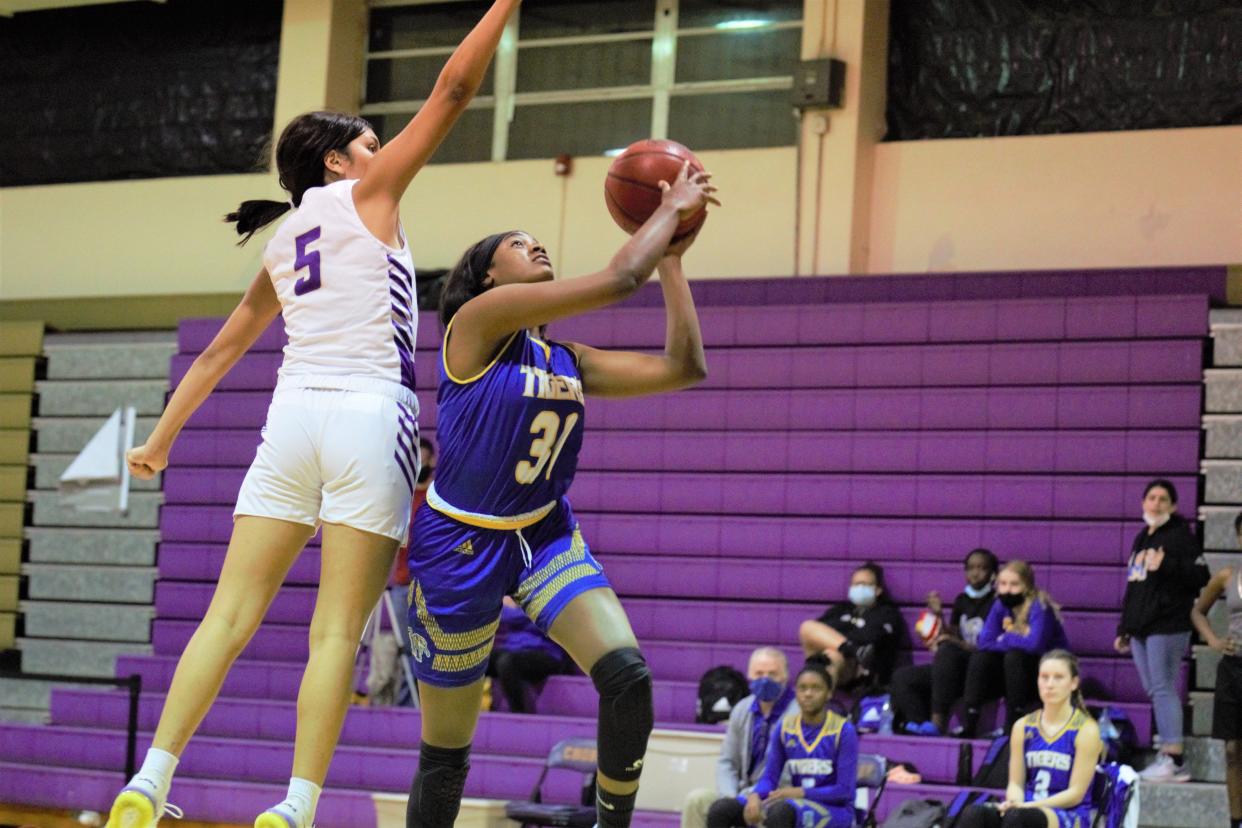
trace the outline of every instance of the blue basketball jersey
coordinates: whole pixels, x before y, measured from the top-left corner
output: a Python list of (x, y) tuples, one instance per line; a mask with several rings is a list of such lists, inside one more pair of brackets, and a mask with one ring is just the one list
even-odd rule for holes
[[(1046, 738), (1039, 725), (1042, 710), (1031, 713), (1024, 718), (1024, 751), (1026, 770), (1025, 800), (1029, 802), (1040, 801), (1065, 790), (1069, 787), (1072, 768), (1076, 753), (1075, 740), (1088, 715), (1083, 710), (1075, 710), (1066, 725), (1051, 739)], [(1091, 794), (1089, 785), (1084, 800), (1072, 810), (1089, 809), (1091, 805)]]
[(854, 727), (845, 718), (829, 710), (822, 724), (808, 726), (803, 723), (801, 714), (784, 719), (778, 735), (773, 738), (771, 753), (765, 772), (765, 777), (755, 789), (765, 795), (777, 786), (782, 773), (787, 773), (791, 785), (809, 790), (837, 784), (840, 761), (838, 755), (843, 729)]
[[(427, 499), (429, 507), (468, 524), (495, 529), (519, 529), (545, 517), (568, 490), (575, 474), (583, 436), (584, 406), (582, 384), (575, 354), (563, 344), (537, 339), (524, 330), (511, 335), (490, 365), (474, 377), (458, 378), (449, 373), (443, 346), (439, 369), (437, 438), (440, 447), (435, 477)], [(445, 334), (446, 344), (453, 328), (451, 320)]]

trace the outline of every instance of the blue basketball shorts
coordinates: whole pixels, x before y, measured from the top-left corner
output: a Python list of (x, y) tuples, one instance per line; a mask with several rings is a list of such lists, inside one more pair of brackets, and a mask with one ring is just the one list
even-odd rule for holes
[(563, 499), (542, 521), (519, 530), (486, 529), (463, 523), (424, 505), (417, 512), (408, 552), (410, 572), (408, 630), (418, 680), (437, 687), (465, 686), (483, 678), (497, 629), (504, 595), (512, 595), (540, 630), (547, 634), (558, 616), (574, 598), (589, 590), (611, 586), (585, 542), (567, 500)]

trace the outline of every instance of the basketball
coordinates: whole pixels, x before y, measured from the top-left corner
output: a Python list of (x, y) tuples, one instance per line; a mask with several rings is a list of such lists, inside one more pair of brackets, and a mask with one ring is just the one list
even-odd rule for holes
[[(689, 161), (693, 170), (702, 171), (703, 167), (692, 151), (681, 144), (670, 140), (643, 140), (632, 144), (614, 160), (608, 172), (605, 185), (605, 197), (608, 210), (618, 225), (628, 233), (634, 233), (660, 205), (663, 196), (658, 183), (662, 180), (671, 183), (675, 180), (684, 162)], [(681, 221), (674, 235), (675, 240), (698, 229), (706, 218), (706, 208)]]

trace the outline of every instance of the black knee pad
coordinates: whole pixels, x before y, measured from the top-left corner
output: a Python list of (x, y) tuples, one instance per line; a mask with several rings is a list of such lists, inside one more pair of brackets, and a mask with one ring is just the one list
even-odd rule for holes
[(766, 809), (763, 821), (764, 828), (795, 828), (797, 817), (796, 809), (787, 801), (783, 800)]
[(601, 773), (616, 781), (636, 781), (640, 776), (648, 739), (653, 724), (652, 679), (643, 655), (635, 648), (623, 648), (612, 651), (601, 657), (591, 669), (591, 678), (600, 695), (598, 733), (598, 766)]
[(412, 784), (407, 807), (406, 828), (452, 828), (458, 814), (469, 767), (470, 745), (460, 748), (441, 748), (423, 742), (420, 746), (418, 770)]

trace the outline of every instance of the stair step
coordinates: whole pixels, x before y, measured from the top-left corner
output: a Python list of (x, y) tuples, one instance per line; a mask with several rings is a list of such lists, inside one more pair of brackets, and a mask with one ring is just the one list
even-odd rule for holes
[(1238, 550), (1238, 542), (1234, 527), (1234, 521), (1242, 511), (1242, 506), (1234, 505), (1201, 505), (1198, 509), (1198, 517), (1204, 523), (1203, 540), (1205, 549), (1212, 550), (1234, 551)]
[(117, 657), (130, 654), (151, 654), (151, 645), (132, 642), (123, 643), (29, 638), (19, 638), (17, 644), (22, 653), (22, 667), (26, 672), (101, 677), (111, 677), (115, 675), (115, 666)]
[(37, 526), (73, 526), (96, 527), (153, 528), (159, 524), (159, 508), (163, 501), (163, 492), (130, 492), (127, 513), (84, 511), (66, 505), (57, 491), (29, 491), (26, 500), (34, 505), (33, 524)]
[[(79, 453), (113, 413), (114, 408), (102, 416), (59, 417), (37, 416), (32, 419), (31, 428), (35, 435), (34, 444), (39, 455), (65, 454), (70, 460)], [(135, 424), (135, 445), (141, 444), (148, 438), (158, 421), (157, 417), (137, 417)], [(39, 488), (55, 488), (51, 486), (38, 485)]]
[(162, 339), (153, 341), (132, 341), (128, 336), (105, 339), (73, 340), (49, 337), (44, 344), (44, 354), (47, 359), (47, 380), (92, 379), (168, 379), (171, 358), (177, 353), (176, 332), (168, 332)]
[(42, 638), (150, 643), (151, 622), (155, 614), (154, 607), (140, 604), (133, 605), (88, 603), (69, 601), (24, 601), (19, 605), (24, 617), (26, 636), (32, 638)]
[(1194, 780), (1198, 782), (1221, 783), (1225, 782), (1226, 765), (1224, 741), (1209, 738), (1190, 736), (1184, 740), (1185, 760)]
[[(35, 470), (34, 489), (39, 490), (57, 490), (60, 478), (76, 457), (77, 453), (41, 453), (30, 454), (29, 463)], [(162, 489), (162, 474), (158, 474), (151, 480), (130, 479), (130, 491), (158, 491)], [(136, 433), (135, 441), (137, 444), (138, 438)], [(146, 435), (141, 439), (145, 440)]]
[(47, 417), (56, 416), (108, 416), (118, 407), (134, 406), (139, 415), (158, 415), (162, 412), (168, 387), (168, 379), (148, 380), (44, 380), (36, 382), (36, 391), (39, 397), (39, 415)]
[(154, 584), (158, 577), (158, 567), (96, 566), (72, 564), (25, 563), (21, 570), (27, 578), (27, 596), (33, 600), (100, 602), (98, 603), (151, 605), (154, 600)]
[(1214, 691), (1194, 690), (1188, 693), (1189, 702), (1192, 711), (1191, 722), (1191, 733), (1196, 736), (1210, 736), (1211, 732), (1213, 710), (1214, 706)]
[(1140, 825), (1164, 828), (1220, 828), (1229, 824), (1227, 794), (1223, 784), (1193, 782), (1189, 783), (1153, 783), (1143, 782), (1140, 791)]
[(1203, 415), (1202, 425), (1205, 435), (1204, 453), (1207, 458), (1242, 458), (1242, 415), (1222, 414)]
[(99, 565), (154, 566), (156, 561), (156, 547), (159, 541), (159, 529), (26, 527), (25, 534), (28, 543), (29, 561), (33, 563), (77, 563)]

